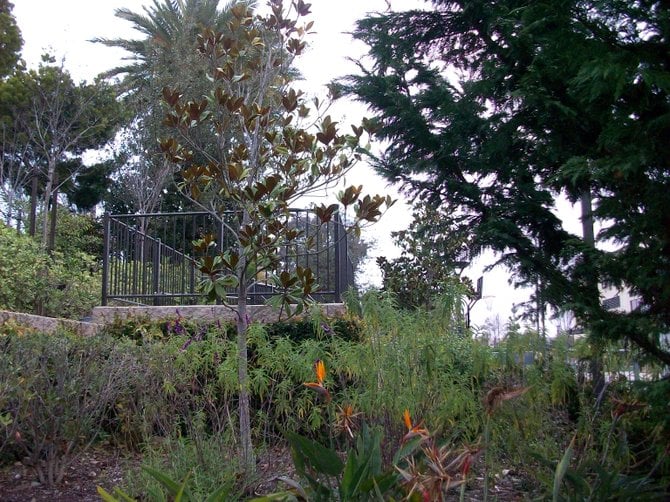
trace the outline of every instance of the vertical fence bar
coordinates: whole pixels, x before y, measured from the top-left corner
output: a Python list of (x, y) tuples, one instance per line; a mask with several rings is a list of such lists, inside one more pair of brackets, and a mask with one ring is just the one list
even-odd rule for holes
[(159, 294), (160, 290), (160, 272), (161, 250), (161, 240), (157, 239), (154, 244), (153, 263), (153, 283), (154, 303), (155, 307), (160, 305), (160, 298)]
[(107, 211), (104, 215), (103, 224), (104, 230), (103, 253), (102, 276), (102, 292), (101, 305), (106, 306), (107, 305), (109, 278), (109, 263), (110, 241), (110, 216)]
[[(340, 233), (340, 219), (338, 214), (335, 219), (335, 222), (333, 230), (335, 245), (334, 253), (335, 257), (335, 281), (334, 294), (335, 298), (334, 301), (336, 301), (341, 297), (342, 289), (342, 284), (340, 280), (341, 279), (340, 275), (341, 275), (337, 269), (339, 264), (341, 260)], [(330, 280), (330, 262), (329, 264), (328, 276)]]
[(347, 234), (340, 216), (338, 213), (335, 222), (335, 226), (337, 238), (336, 247), (336, 258), (335, 267), (337, 287), (337, 293), (334, 301), (341, 301), (342, 295), (353, 283), (353, 274), (349, 272), (350, 261), (348, 255), (348, 251)]

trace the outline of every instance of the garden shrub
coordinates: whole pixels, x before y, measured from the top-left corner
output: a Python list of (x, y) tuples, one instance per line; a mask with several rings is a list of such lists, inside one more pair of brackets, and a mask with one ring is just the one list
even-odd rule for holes
[(98, 262), (94, 257), (76, 249), (69, 249), (63, 252), (57, 250), (50, 256), (44, 251), (36, 240), (26, 235), (20, 235), (14, 230), (0, 223), (0, 275), (3, 279), (3, 285), (0, 289), (0, 309), (59, 317), (77, 319), (88, 314), (93, 307), (99, 303), (101, 283), (101, 275)]
[(24, 335), (5, 335), (0, 337), (0, 423), (1, 437), (15, 450), (20, 452), (25, 462), (34, 469), (42, 483), (53, 485), (61, 481), (69, 464), (99, 436), (106, 415), (125, 386), (128, 376), (136, 372), (135, 359), (125, 348), (104, 337), (83, 338), (67, 333), (53, 335), (36, 334)]
[[(234, 442), (227, 434), (213, 434), (204, 430), (204, 423), (191, 430), (189, 436), (181, 436), (173, 435), (158, 442), (148, 443), (143, 450), (143, 465), (160, 472), (176, 480), (189, 479), (189, 491), (193, 500), (206, 500), (209, 494), (218, 491), (221, 496), (218, 500), (237, 500), (241, 482), (237, 476), (237, 464), (235, 460)], [(146, 470), (132, 472), (129, 477), (126, 490), (142, 500), (162, 500), (162, 486)]]
[(46, 288), (47, 284), (45, 278), (37, 272), (46, 269), (49, 263), (49, 258), (45, 253), (41, 252), (39, 244), (33, 239), (27, 236), (20, 235), (14, 230), (0, 223), (0, 275), (3, 279), (3, 283), (0, 289), (0, 309), (33, 313), (39, 296)]

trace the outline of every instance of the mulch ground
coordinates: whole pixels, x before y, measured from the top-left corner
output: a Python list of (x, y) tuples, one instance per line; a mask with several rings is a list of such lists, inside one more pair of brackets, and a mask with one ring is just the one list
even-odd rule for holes
[[(68, 468), (67, 473), (62, 483), (57, 488), (49, 488), (39, 483), (33, 470), (19, 462), (0, 467), (0, 502), (84, 502), (101, 500), (97, 493), (97, 485), (110, 492), (117, 486), (123, 486), (126, 473), (141, 466), (142, 460), (140, 454), (119, 453), (116, 449), (109, 447), (97, 446), (78, 457)], [(252, 490), (256, 496), (286, 488), (275, 479), (279, 476), (293, 476), (294, 472), (290, 453), (286, 447), (279, 446), (268, 449), (258, 458), (258, 471), (259, 481)], [(523, 493), (523, 487), (527, 485), (522, 476), (508, 471), (505, 476), (498, 478), (491, 488), (490, 498), (500, 501), (520, 501), (532, 498), (533, 494)], [(473, 501), (483, 500), (482, 486), (484, 481), (478, 477), (466, 491), (466, 500)], [(454, 492), (453, 500), (458, 500), (458, 492)]]

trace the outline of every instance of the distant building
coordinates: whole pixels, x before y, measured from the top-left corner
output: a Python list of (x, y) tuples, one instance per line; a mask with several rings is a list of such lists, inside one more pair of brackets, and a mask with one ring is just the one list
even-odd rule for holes
[(605, 309), (623, 313), (628, 313), (638, 309), (642, 305), (641, 298), (633, 293), (626, 287), (620, 289), (618, 288), (600, 286), (601, 303)]
[[(632, 293), (629, 288), (625, 287), (621, 288), (605, 287), (601, 285), (599, 288), (600, 292), (602, 305), (605, 309), (622, 313), (627, 313), (638, 310), (644, 310), (644, 306), (640, 297)], [(670, 348), (670, 333), (660, 335), (660, 345), (666, 349)]]

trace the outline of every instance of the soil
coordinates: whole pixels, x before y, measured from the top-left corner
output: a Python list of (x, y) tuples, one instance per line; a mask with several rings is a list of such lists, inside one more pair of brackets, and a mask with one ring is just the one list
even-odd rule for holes
[(4, 502), (72, 502), (101, 500), (97, 493), (97, 486), (101, 486), (109, 491), (122, 484), (125, 472), (140, 464), (141, 459), (137, 456), (129, 455), (121, 456), (110, 448), (96, 447), (82, 454), (69, 466), (66, 474), (61, 484), (55, 488), (50, 488), (39, 483), (33, 470), (19, 461), (0, 469), (0, 499)]
[[(136, 453), (121, 453), (108, 445), (94, 447), (78, 457), (69, 467), (61, 484), (55, 488), (50, 488), (39, 483), (33, 470), (20, 462), (0, 467), (0, 502), (84, 502), (102, 500), (97, 492), (98, 485), (111, 493), (115, 487), (123, 487), (125, 474), (132, 470), (139, 469), (142, 464), (142, 456)], [(277, 447), (266, 450), (258, 459), (258, 471), (259, 481), (253, 489), (254, 496), (269, 493), (280, 488), (276, 477), (281, 476), (293, 476), (294, 472), (290, 452), (284, 447)]]
[[(97, 493), (98, 485), (111, 493), (116, 486), (123, 486), (126, 473), (141, 466), (142, 459), (139, 454), (120, 453), (109, 447), (98, 446), (89, 450), (77, 458), (69, 467), (63, 482), (57, 488), (49, 488), (39, 483), (33, 471), (19, 461), (0, 468), (0, 502), (92, 502), (102, 500)], [(258, 459), (258, 470), (259, 480), (250, 496), (256, 496), (287, 488), (277, 480), (278, 476), (295, 477), (290, 453), (286, 447), (278, 446), (264, 452)], [(530, 494), (524, 492), (525, 478), (513, 472), (506, 472), (502, 478), (497, 478), (491, 489), (491, 497), (501, 502), (527, 500)], [(466, 501), (478, 501), (483, 499), (481, 487), (484, 481), (477, 477), (466, 492)], [(455, 492), (453, 500), (458, 500), (458, 493)]]

